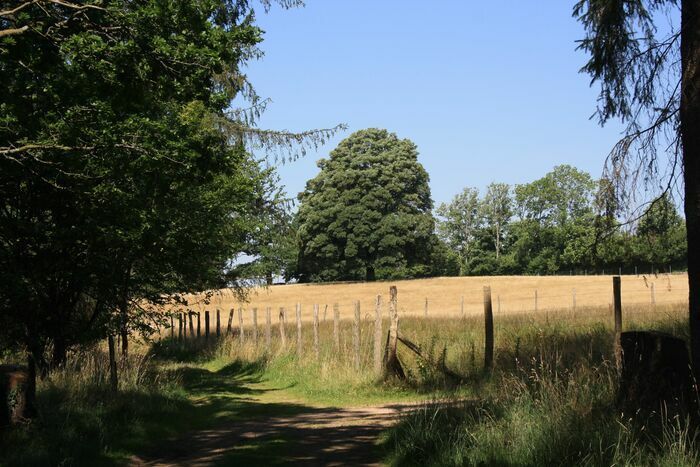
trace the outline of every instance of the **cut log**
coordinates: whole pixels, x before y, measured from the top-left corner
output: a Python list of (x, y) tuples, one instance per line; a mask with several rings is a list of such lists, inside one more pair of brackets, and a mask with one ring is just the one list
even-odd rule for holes
[(620, 378), (617, 402), (619, 407), (628, 412), (632, 412), (642, 409), (656, 411), (663, 409), (669, 415), (680, 412), (686, 412), (692, 400), (692, 381), (689, 358), (685, 342), (680, 339), (664, 333), (648, 331), (629, 331), (620, 333), (619, 342), (619, 364)]
[(15, 365), (0, 365), (0, 399), (2, 402), (0, 409), (0, 426), (14, 425), (19, 423), (28, 418), (32, 409), (32, 404), (30, 390), (29, 386), (30, 382), (29, 372), (26, 367)]

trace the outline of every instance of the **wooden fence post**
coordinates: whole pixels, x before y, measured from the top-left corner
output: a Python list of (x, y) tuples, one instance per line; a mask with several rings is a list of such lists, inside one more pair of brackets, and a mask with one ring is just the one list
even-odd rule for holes
[(464, 318), (464, 297), (462, 294), (461, 298), (460, 311), (460, 317), (463, 318)]
[(301, 358), (302, 352), (302, 334), (301, 311), (301, 304), (297, 302), (295, 310), (296, 319), (297, 335), (297, 356)]
[(622, 313), (621, 290), (621, 280), (620, 276), (613, 276), (614, 310), (615, 333), (620, 333), (622, 329)]
[(220, 317), (220, 311), (217, 307), (216, 312), (216, 332), (217, 338), (219, 338), (221, 334)]
[(210, 330), (210, 322), (209, 311), (207, 310), (205, 310), (205, 339), (207, 339), (209, 338)]
[(118, 379), (117, 372), (116, 355), (114, 337), (112, 334), (108, 334), (108, 339), (109, 363), (110, 369), (110, 384), (112, 392), (117, 392), (118, 388)]
[(655, 283), (653, 282), (652, 281), (650, 286), (651, 296), (651, 302), (652, 306), (654, 306), (656, 305), (655, 288)]
[(328, 304), (325, 304), (324, 306), (323, 319), (324, 324), (326, 321), (326, 317), (328, 308)]
[(232, 324), (234, 313), (234, 308), (231, 308), (229, 314), (227, 326), (227, 335), (230, 335), (232, 332)]
[(425, 300), (424, 311), (424, 318), (427, 318), (428, 316), (428, 299), (426, 296)]
[(377, 295), (375, 311), (374, 334), (374, 369), (377, 376), (381, 375), (382, 367), (382, 357), (381, 353), (382, 339), (382, 327), (381, 304), (381, 295)]
[(391, 286), (390, 290), (389, 311), (391, 319), (389, 331), (388, 340), (384, 363), (385, 377), (392, 373), (403, 379), (405, 375), (398, 359), (397, 351), (399, 318), (397, 302), (397, 290), (396, 286)]
[(266, 328), (265, 332), (266, 336), (266, 350), (269, 352), (271, 348), (271, 307), (267, 306), (269, 307), (266, 307)]
[(201, 336), (201, 314), (198, 310), (197, 315), (197, 338), (200, 338)]
[(572, 291), (572, 309), (575, 314), (576, 311), (576, 305), (577, 307), (576, 300), (576, 288), (573, 288)]
[(257, 349), (258, 343), (258, 328), (257, 313), (257, 309), (255, 306), (252, 310), (253, 318), (253, 339), (254, 345)]
[(354, 308), (353, 350), (353, 355), (354, 367), (357, 372), (360, 367), (360, 331), (361, 317), (360, 302), (356, 300)]
[(484, 306), (485, 328), (485, 339), (484, 362), (485, 370), (491, 370), (493, 366), (494, 337), (492, 304), (491, 295), (491, 290), (490, 286), (484, 286), (483, 292), (484, 296)]
[(333, 307), (334, 319), (333, 327), (334, 343), (336, 351), (340, 350), (340, 345), (339, 322), (339, 307), (338, 303), (334, 303)]
[(283, 349), (286, 348), (286, 341), (285, 318), (285, 311), (284, 307), (280, 307), (279, 318), (279, 327), (280, 331), (281, 345)]
[(314, 304), (313, 309), (313, 335), (314, 351), (317, 361), (320, 355), (319, 340), (319, 304)]
[(539, 290), (535, 289), (534, 296), (534, 311), (537, 312), (538, 310), (538, 291)]
[(497, 311), (499, 315), (501, 312), (501, 305), (500, 294), (497, 294)]
[(238, 311), (239, 331), (240, 334), (239, 338), (240, 340), (240, 344), (243, 345), (245, 341), (244, 325), (243, 320), (243, 308), (239, 307)]
[(616, 367), (619, 373), (621, 369), (622, 361), (622, 352), (620, 339), (622, 328), (622, 315), (621, 292), (621, 280), (620, 276), (615, 276), (613, 279), (613, 293), (614, 315), (615, 334), (613, 347)]

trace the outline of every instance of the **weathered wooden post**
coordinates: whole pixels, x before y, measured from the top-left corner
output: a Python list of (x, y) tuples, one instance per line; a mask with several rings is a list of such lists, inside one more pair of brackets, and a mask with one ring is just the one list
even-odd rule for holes
[(269, 352), (271, 348), (271, 307), (267, 306), (269, 307), (266, 307), (266, 328), (265, 332), (266, 336), (266, 350)]
[(216, 333), (218, 339), (221, 335), (220, 316), (220, 311), (217, 307), (216, 312)]
[(428, 316), (428, 299), (426, 296), (425, 300), (424, 309), (424, 318), (427, 318)]
[(354, 367), (357, 372), (360, 367), (360, 332), (361, 317), (360, 302), (356, 301), (354, 305), (354, 315), (353, 338), (353, 357)]
[(491, 292), (490, 286), (484, 286), (483, 292), (484, 296), (484, 306), (485, 328), (485, 339), (484, 362), (484, 366), (486, 370), (491, 370), (493, 366), (494, 338), (493, 319)]
[(613, 299), (615, 319), (615, 341), (613, 347), (615, 351), (615, 364), (619, 372), (621, 370), (622, 358), (620, 344), (620, 334), (622, 331), (622, 290), (620, 276), (615, 276), (613, 279)]
[(463, 318), (464, 318), (464, 297), (462, 294), (461, 298), (460, 309), (460, 317)]
[(258, 343), (258, 328), (257, 313), (257, 309), (255, 306), (252, 310), (253, 318), (253, 339), (254, 345), (257, 349)]
[(655, 288), (655, 283), (653, 282), (652, 281), (650, 286), (651, 298), (651, 305), (654, 306), (656, 305)]
[(338, 303), (334, 303), (333, 307), (334, 319), (333, 326), (333, 330), (334, 342), (336, 351), (340, 350), (340, 345), (339, 322), (339, 307)]
[(572, 291), (572, 309), (575, 314), (576, 311), (576, 288), (573, 288)]
[(384, 365), (385, 377), (394, 375), (402, 379), (405, 378), (405, 374), (398, 359), (397, 351), (399, 319), (397, 301), (397, 290), (396, 286), (391, 286), (390, 290), (389, 311), (391, 319)]
[(320, 355), (319, 340), (319, 304), (314, 304), (313, 309), (313, 335), (314, 353), (317, 360), (318, 360)]
[(286, 348), (286, 341), (285, 318), (285, 311), (284, 307), (280, 307), (279, 318), (279, 324), (281, 343), (282, 348)]
[(207, 339), (208, 340), (210, 332), (210, 322), (209, 311), (207, 310), (205, 310), (205, 339)]
[(324, 324), (326, 321), (326, 317), (328, 308), (328, 304), (325, 304), (324, 306), (323, 319)]
[(382, 327), (381, 304), (381, 295), (377, 295), (375, 311), (374, 334), (374, 369), (377, 376), (381, 375), (382, 369), (382, 357), (381, 353), (382, 347)]
[(113, 392), (117, 392), (118, 388), (118, 384), (117, 367), (115, 355), (115, 346), (114, 337), (111, 333), (108, 336), (109, 366), (110, 366), (110, 387)]
[(243, 345), (245, 341), (244, 325), (243, 320), (243, 308), (239, 306), (238, 312), (239, 330), (239, 334), (240, 344)]
[(534, 294), (534, 311), (537, 312), (538, 310), (538, 291), (539, 290), (535, 289)]
[(497, 294), (497, 311), (499, 315), (501, 312), (501, 305), (500, 294)]
[(197, 337), (200, 338), (201, 336), (201, 314), (198, 310), (197, 315)]
[(227, 326), (227, 335), (230, 335), (232, 332), (232, 325), (234, 314), (234, 308), (231, 308), (229, 314)]
[(301, 358), (302, 352), (302, 334), (301, 311), (301, 304), (297, 302), (295, 309), (296, 324), (297, 332), (297, 356)]

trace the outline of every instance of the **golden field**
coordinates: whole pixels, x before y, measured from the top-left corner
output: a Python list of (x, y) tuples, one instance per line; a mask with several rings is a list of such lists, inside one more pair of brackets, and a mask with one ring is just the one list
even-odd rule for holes
[[(386, 314), (390, 285), (397, 285), (399, 310), (402, 315), (422, 316), (425, 312), (426, 298), (428, 303), (428, 315), (436, 317), (460, 317), (483, 313), (483, 286), (491, 286), (494, 313), (528, 313), (536, 311), (569, 312), (573, 310), (575, 301), (576, 309), (609, 306), (612, 302), (612, 276), (490, 276), (486, 277), (453, 277), (361, 283), (306, 284), (278, 285), (253, 289), (245, 302), (240, 302), (230, 290), (215, 291), (209, 303), (204, 303), (201, 296), (188, 296), (189, 309), (199, 312), (221, 310), (223, 322), (227, 319), (229, 310), (243, 308), (247, 325), (250, 321), (250, 310), (258, 308), (258, 323), (263, 325), (265, 309), (270, 306), (275, 318), (283, 306), (288, 316), (293, 321), (295, 304), (301, 304), (303, 321), (311, 321), (313, 304), (319, 304), (321, 320), (326, 311), (327, 318), (332, 319), (334, 303), (339, 305), (341, 319), (350, 319), (353, 315), (355, 301), (360, 301), (363, 316), (373, 315), (378, 294), (382, 296), (383, 310)], [(687, 274), (673, 274), (645, 275), (622, 275), (622, 293), (623, 313), (626, 306), (652, 306), (652, 296), (657, 305), (684, 303), (688, 300)]]

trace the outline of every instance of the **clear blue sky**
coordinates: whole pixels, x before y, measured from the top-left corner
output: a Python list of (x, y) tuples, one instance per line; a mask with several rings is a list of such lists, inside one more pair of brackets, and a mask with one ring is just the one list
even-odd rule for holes
[(622, 126), (615, 121), (602, 128), (591, 118), (596, 106), (597, 88), (589, 88), (589, 77), (578, 72), (588, 57), (576, 49), (575, 41), (583, 36), (583, 29), (571, 16), (573, 0), (484, 2), (447, 0), (429, 2), (388, 0), (307, 0), (304, 8), (286, 10), (276, 7), (268, 14), (258, 11), (257, 23), (266, 31), (262, 47), (266, 56), (248, 66), (247, 74), (261, 96), (273, 101), (260, 122), (260, 127), (300, 131), (346, 123), (350, 128), (318, 151), (278, 169), (289, 194), (295, 196), (318, 171), (316, 163), (352, 132), (369, 127), (385, 128), (418, 144), (419, 159), (430, 175), (432, 194), (436, 204), (450, 199), (466, 185), (482, 189), (492, 181), (523, 183), (539, 178), (557, 164), (571, 164), (599, 178), (607, 152), (619, 137)]

